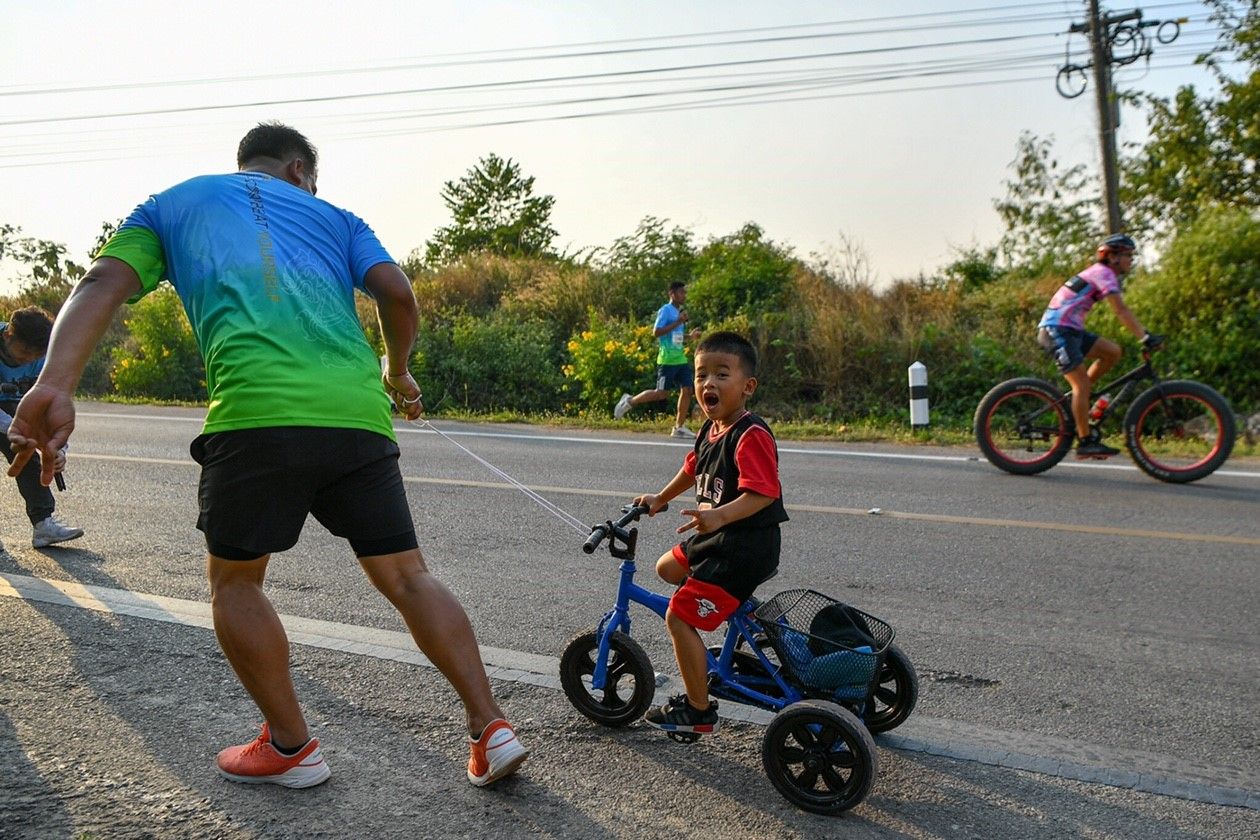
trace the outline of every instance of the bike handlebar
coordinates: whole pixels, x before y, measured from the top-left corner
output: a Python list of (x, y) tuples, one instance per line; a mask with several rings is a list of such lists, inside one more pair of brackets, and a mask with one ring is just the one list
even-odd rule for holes
[[(593, 526), (590, 535), (582, 546), (584, 553), (591, 554), (611, 534), (618, 534), (630, 523), (636, 521), (649, 511), (649, 507), (645, 505), (631, 505), (624, 509), (624, 514), (617, 522), (609, 521)], [(661, 507), (662, 511), (668, 509), (668, 505)]]

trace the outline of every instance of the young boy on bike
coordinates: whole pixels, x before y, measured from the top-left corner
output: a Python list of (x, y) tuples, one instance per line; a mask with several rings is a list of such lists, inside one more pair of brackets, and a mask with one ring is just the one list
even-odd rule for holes
[[(1090, 426), (1089, 403), (1092, 385), (1121, 358), (1121, 349), (1117, 344), (1084, 329), (1085, 317), (1096, 302), (1106, 298), (1120, 321), (1150, 350), (1162, 345), (1162, 337), (1147, 332), (1122, 299), (1122, 277), (1131, 271), (1136, 246), (1134, 240), (1123, 234), (1115, 234), (1104, 240), (1098, 248), (1096, 262), (1067, 281), (1056, 291), (1038, 325), (1038, 344), (1055, 359), (1059, 370), (1071, 386), (1071, 408), (1078, 438), (1077, 458), (1108, 458), (1120, 451), (1101, 442), (1100, 431)], [(1087, 370), (1082, 366), (1086, 359), (1093, 360)]]
[(652, 516), (672, 499), (694, 486), (697, 504), (681, 512), (687, 519), (677, 533), (695, 532), (658, 559), (657, 572), (668, 583), (681, 585), (672, 597), (665, 617), (686, 692), (646, 715), (647, 722), (654, 727), (676, 732), (713, 733), (719, 729), (717, 703), (708, 697), (706, 647), (699, 631), (713, 631), (778, 567), (780, 548), (779, 524), (789, 519), (782, 503), (776, 442), (767, 424), (745, 408), (756, 387), (757, 352), (745, 338), (729, 331), (707, 335), (695, 353), (695, 390), (705, 421), (679, 472), (660, 492), (637, 497), (634, 503), (647, 505)]

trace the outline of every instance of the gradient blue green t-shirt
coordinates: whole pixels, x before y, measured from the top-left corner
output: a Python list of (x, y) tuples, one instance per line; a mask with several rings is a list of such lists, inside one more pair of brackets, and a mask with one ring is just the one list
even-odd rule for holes
[(382, 387), (377, 359), (364, 335), (356, 313), (354, 295), (371, 266), (392, 260), (368, 225), (356, 216), (281, 180), (257, 171), (193, 178), (151, 197), (134, 211), (98, 255), (126, 261), (140, 277), (143, 297), (167, 279), (181, 298), (205, 361), (209, 403), (204, 432), (279, 426), (307, 426), (366, 429), (394, 438), (388, 400)]

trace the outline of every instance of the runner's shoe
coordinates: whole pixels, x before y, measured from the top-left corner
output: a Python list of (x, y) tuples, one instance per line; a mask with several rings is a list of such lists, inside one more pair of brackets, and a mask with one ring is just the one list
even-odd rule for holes
[(624, 393), (616, 405), (613, 414), (616, 419), (622, 419), (632, 406), (631, 401), (631, 395), (628, 393)]
[(1092, 431), (1089, 435), (1080, 439), (1076, 451), (1077, 459), (1104, 459), (1118, 454), (1119, 450), (1102, 443), (1100, 434), (1096, 431)]
[(479, 787), (488, 785), (515, 772), (528, 756), (528, 752), (520, 742), (511, 725), (505, 719), (496, 719), (486, 726), (478, 739), (469, 738), (470, 755), (467, 772), (470, 783)]
[(719, 730), (720, 724), (717, 701), (711, 700), (708, 708), (702, 711), (691, 706), (685, 693), (669, 699), (668, 703), (647, 713), (644, 718), (648, 724), (656, 728), (671, 732), (706, 734), (714, 734)]
[(54, 544), (80, 538), (84, 533), (83, 529), (63, 524), (54, 515), (50, 515), (34, 525), (33, 530), (32, 545), (36, 548), (48, 547)]
[(247, 744), (224, 749), (217, 755), (217, 766), (221, 775), (233, 781), (252, 784), (274, 784), (291, 788), (303, 788), (315, 786), (327, 780), (331, 772), (321, 753), (318, 739), (311, 738), (295, 755), (287, 756), (280, 753), (272, 743), (268, 724), (264, 723), (258, 738)]
[(676, 438), (694, 439), (696, 434), (686, 426), (675, 426), (670, 434)]

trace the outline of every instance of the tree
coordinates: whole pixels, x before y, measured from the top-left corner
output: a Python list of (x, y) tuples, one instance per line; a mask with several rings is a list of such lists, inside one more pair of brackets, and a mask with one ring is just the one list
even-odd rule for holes
[(453, 224), (438, 229), (426, 247), (426, 261), (431, 265), (445, 265), (468, 253), (489, 252), (505, 256), (541, 256), (546, 254), (557, 232), (550, 226), (550, 213), (555, 199), (551, 196), (533, 195), (534, 177), (522, 177), (519, 164), (491, 153), (482, 159), (459, 180), (446, 182), (440, 195), (452, 214)]
[(1099, 197), (1094, 180), (1083, 163), (1063, 170), (1051, 156), (1053, 139), (1039, 138), (1025, 131), (1019, 139), (1016, 157), (1011, 165), (1015, 179), (1005, 181), (1006, 197), (993, 202), (1006, 227), (998, 248), (1007, 265), (1030, 274), (1071, 271), (1091, 249), (1091, 243), (1100, 238)]
[[(1181, 87), (1171, 101), (1147, 96), (1150, 140), (1124, 162), (1125, 198), (1134, 230), (1167, 238), (1206, 209), (1218, 205), (1245, 208), (1260, 206), (1260, 118), (1260, 4), (1252, 3), (1236, 18), (1234, 4), (1213, 1), (1213, 18), (1221, 27), (1219, 46), (1199, 60), (1213, 68), (1221, 87), (1217, 97), (1200, 97), (1192, 86)], [(1238, 78), (1232, 78), (1219, 58), (1223, 55), (1237, 59), (1244, 69)]]
[(642, 218), (633, 234), (619, 238), (605, 251), (598, 255), (600, 267), (611, 278), (613, 289), (604, 307), (605, 312), (631, 320), (636, 320), (658, 308), (665, 297), (670, 283), (676, 281), (686, 283), (691, 282), (696, 258), (691, 231), (678, 226), (667, 229), (668, 221), (652, 216)]

